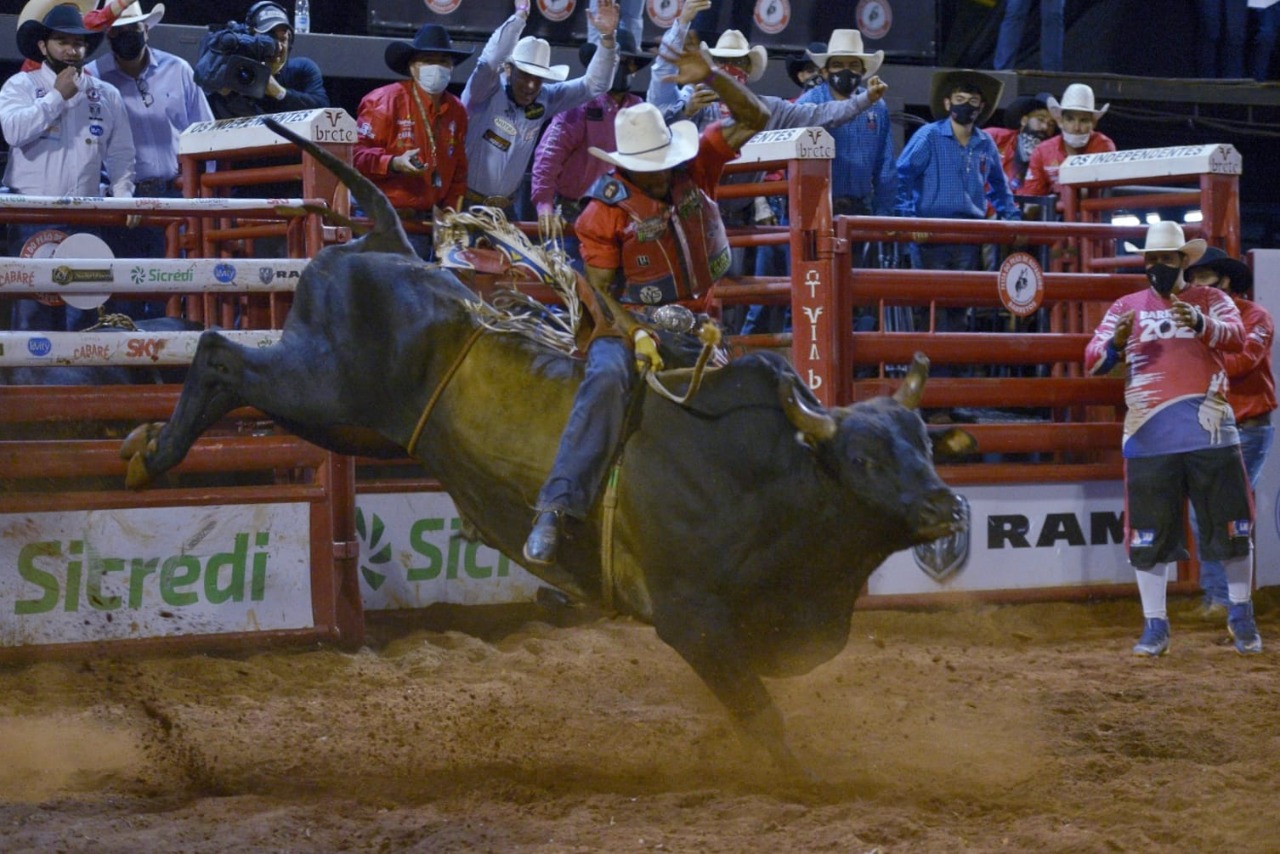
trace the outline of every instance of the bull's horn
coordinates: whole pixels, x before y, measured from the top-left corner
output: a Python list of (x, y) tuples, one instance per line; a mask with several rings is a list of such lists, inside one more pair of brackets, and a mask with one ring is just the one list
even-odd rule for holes
[(780, 381), (778, 390), (782, 407), (789, 421), (800, 433), (805, 442), (812, 446), (819, 442), (829, 441), (837, 432), (837, 423), (833, 417), (826, 413), (813, 409), (797, 395), (795, 380), (784, 379)]
[(893, 399), (905, 407), (911, 409), (918, 408), (922, 395), (924, 384), (928, 374), (929, 362), (928, 358), (921, 352), (916, 352), (911, 366), (903, 382), (893, 395)]

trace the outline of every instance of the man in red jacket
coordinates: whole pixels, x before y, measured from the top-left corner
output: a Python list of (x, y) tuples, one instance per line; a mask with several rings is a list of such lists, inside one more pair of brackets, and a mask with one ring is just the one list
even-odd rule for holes
[(1110, 138), (1096, 130), (1097, 123), (1109, 108), (1109, 103), (1096, 110), (1093, 90), (1088, 85), (1076, 83), (1067, 87), (1060, 103), (1051, 96), (1047, 99), (1049, 110), (1061, 131), (1059, 135), (1044, 141), (1032, 153), (1024, 184), (1014, 192), (1018, 195), (1042, 196), (1052, 194), (1061, 196), (1061, 186), (1058, 181), (1058, 170), (1063, 160), (1072, 155), (1116, 151), (1116, 146)]
[[(410, 42), (397, 41), (387, 46), (383, 59), (392, 71), (407, 78), (372, 91), (363, 98), (357, 112), (358, 136), (353, 159), (356, 168), (372, 180), (406, 219), (431, 220), (433, 207), (459, 209), (466, 187), (468, 166), (465, 145), (467, 114), (460, 100), (446, 90), (455, 65), (469, 57), (473, 51), (455, 48), (445, 28), (435, 24), (425, 24)], [(420, 255), (426, 258), (430, 246), (417, 234), (413, 236)]]
[[(1244, 350), (1234, 353), (1225, 353), (1223, 357), (1229, 381), (1229, 400), (1237, 424), (1243, 460), (1251, 485), (1256, 486), (1273, 439), (1272, 413), (1277, 405), (1271, 362), (1271, 350), (1274, 333), (1274, 322), (1269, 312), (1253, 300), (1253, 278), (1251, 269), (1243, 262), (1233, 258), (1215, 247), (1209, 247), (1198, 262), (1187, 267), (1185, 274), (1189, 284), (1219, 288), (1227, 293), (1239, 309), (1245, 331)], [(1220, 619), (1228, 614), (1229, 601), (1227, 577), (1222, 561), (1207, 559), (1200, 554), (1200, 583), (1205, 597), (1197, 613), (1204, 619)]]

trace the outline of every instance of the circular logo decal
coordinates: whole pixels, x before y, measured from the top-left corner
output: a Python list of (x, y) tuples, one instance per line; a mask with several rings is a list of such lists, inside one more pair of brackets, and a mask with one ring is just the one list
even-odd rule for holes
[(879, 39), (887, 35), (892, 25), (892, 10), (889, 0), (859, 0), (855, 13), (857, 28), (864, 37), (871, 39)]
[(756, 28), (765, 33), (772, 34), (779, 34), (788, 26), (791, 16), (790, 0), (757, 0), (754, 11), (754, 21)]
[(1003, 304), (1011, 313), (1020, 317), (1028, 316), (1040, 308), (1044, 292), (1043, 272), (1037, 260), (1026, 252), (1014, 252), (1005, 260), (1000, 269), (998, 280), (999, 293)]
[[(68, 236), (65, 232), (52, 229), (45, 229), (34, 234), (25, 241), (20, 251), (20, 257), (30, 259), (51, 258), (56, 248)], [(43, 304), (53, 306), (59, 306), (64, 304), (61, 297), (41, 294), (37, 294), (34, 299)]]
[(563, 21), (570, 17), (576, 8), (576, 0), (538, 0), (538, 8), (542, 15), (549, 20), (556, 22)]
[(462, 0), (424, 0), (426, 7), (432, 12), (443, 15), (453, 13), (459, 6)]
[(657, 26), (662, 29), (669, 29), (677, 18), (683, 6), (684, 0), (646, 0), (646, 9), (649, 19)]

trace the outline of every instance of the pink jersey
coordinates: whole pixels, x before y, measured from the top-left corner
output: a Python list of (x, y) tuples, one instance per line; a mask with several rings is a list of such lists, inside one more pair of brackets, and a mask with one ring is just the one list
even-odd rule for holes
[[(1089, 374), (1106, 373), (1114, 363), (1107, 349), (1118, 320), (1126, 311), (1134, 311), (1133, 327), (1122, 357), (1127, 364), (1125, 395), (1127, 409), (1124, 431), (1126, 445), (1139, 429), (1164, 412), (1179, 425), (1168, 432), (1170, 445), (1161, 452), (1173, 453), (1228, 444), (1224, 432), (1234, 437), (1234, 420), (1226, 403), (1228, 387), (1223, 353), (1240, 351), (1244, 343), (1244, 327), (1236, 305), (1223, 291), (1198, 285), (1179, 292), (1178, 298), (1199, 308), (1205, 320), (1201, 333), (1179, 326), (1172, 317), (1171, 304), (1149, 287), (1114, 301), (1085, 351), (1085, 367)], [(1187, 407), (1197, 408), (1188, 418), (1173, 412), (1186, 412)]]

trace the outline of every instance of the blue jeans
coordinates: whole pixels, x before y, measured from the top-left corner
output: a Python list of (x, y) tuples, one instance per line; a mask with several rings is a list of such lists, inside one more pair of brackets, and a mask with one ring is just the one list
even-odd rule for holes
[(1280, 30), (1280, 5), (1275, 5), (1263, 10), (1256, 10), (1258, 23), (1250, 71), (1255, 81), (1267, 81), (1273, 53)]
[[(1063, 71), (1064, 33), (1064, 10), (1065, 0), (1041, 0), (1040, 5), (1041, 36), (1040, 41), (1040, 69), (1048, 71)], [(1004, 15), (1000, 26), (993, 67), (998, 70), (1011, 70), (1020, 47), (1027, 19), (1033, 0), (1007, 0)]]
[(1247, 0), (1195, 0), (1198, 22), (1198, 72), (1200, 77), (1236, 79), (1244, 77), (1244, 66), (1247, 14)]
[[(1241, 454), (1251, 486), (1255, 486), (1260, 476), (1272, 442), (1274, 429), (1272, 425), (1239, 428)], [(1206, 600), (1224, 605), (1229, 603), (1225, 571), (1221, 561), (1206, 561), (1200, 555), (1197, 547), (1197, 553), (1200, 558), (1200, 584)], [(1192, 510), (1192, 529), (1196, 530), (1194, 510)]]
[[(98, 318), (97, 310), (86, 311), (67, 305), (50, 306), (34, 299), (18, 299), (12, 301), (11, 329), (15, 331), (78, 331), (94, 324)], [(19, 257), (24, 243), (31, 237), (41, 231), (50, 230), (62, 231), (67, 234), (82, 233), (99, 234), (97, 229), (81, 226), (54, 225), (42, 223), (15, 223), (8, 226), (8, 254), (12, 257)]]
[(539, 494), (536, 507), (538, 511), (557, 510), (578, 519), (585, 518), (594, 502), (621, 440), (625, 419), (636, 377), (631, 349), (622, 338), (608, 337), (598, 339), (589, 346), (584, 378), (576, 393), (568, 420), (563, 432), (553, 465)]

